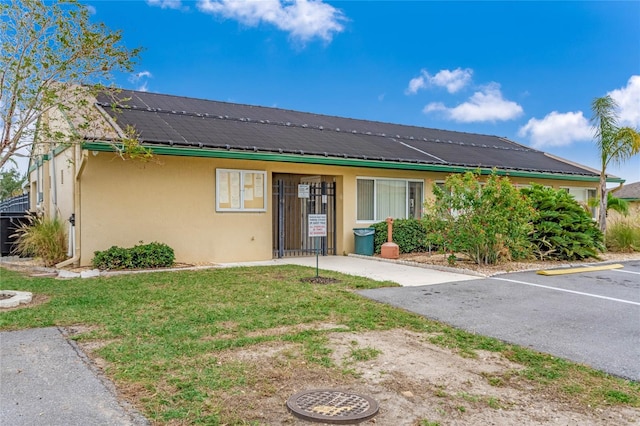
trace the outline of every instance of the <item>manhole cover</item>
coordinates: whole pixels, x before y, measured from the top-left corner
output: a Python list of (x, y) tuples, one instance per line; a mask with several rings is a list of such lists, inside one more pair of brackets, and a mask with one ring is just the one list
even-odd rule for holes
[(378, 412), (378, 403), (370, 397), (352, 393), (336, 390), (319, 389), (321, 390), (312, 390), (296, 393), (287, 400), (286, 404), (289, 410), (295, 415), (303, 419), (333, 424), (354, 424), (374, 417)]

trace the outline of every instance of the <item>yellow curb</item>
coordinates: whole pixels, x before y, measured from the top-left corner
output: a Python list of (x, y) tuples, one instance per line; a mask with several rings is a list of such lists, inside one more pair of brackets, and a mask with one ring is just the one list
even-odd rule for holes
[(610, 264), (606, 265), (587, 267), (569, 268), (563, 269), (545, 270), (541, 270), (537, 271), (537, 274), (546, 276), (561, 275), (577, 273), (597, 271), (614, 269), (623, 268), (623, 264)]

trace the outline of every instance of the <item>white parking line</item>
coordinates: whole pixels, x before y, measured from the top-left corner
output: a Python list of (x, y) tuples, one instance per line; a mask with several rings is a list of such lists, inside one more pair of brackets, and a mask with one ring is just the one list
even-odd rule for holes
[(633, 271), (619, 270), (614, 270), (616, 269), (613, 270), (611, 271), (620, 272), (633, 274), (640, 275), (640, 272)]
[(548, 286), (509, 279), (492, 277), (490, 279), (503, 281), (543, 288), (558, 291), (597, 298), (618, 302), (640, 306), (640, 302), (637, 302), (614, 298), (593, 294), (581, 292)]

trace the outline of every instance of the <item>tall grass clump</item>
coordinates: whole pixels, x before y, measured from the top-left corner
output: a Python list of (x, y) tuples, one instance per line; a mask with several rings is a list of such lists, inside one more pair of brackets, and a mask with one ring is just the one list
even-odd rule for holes
[(605, 239), (606, 246), (609, 251), (620, 252), (627, 252), (640, 251), (640, 215), (635, 216), (621, 217), (611, 222), (607, 228)]
[(28, 222), (21, 225), (16, 231), (16, 240), (14, 252), (23, 256), (27, 256), (39, 258), (44, 262), (45, 266), (52, 266), (66, 259), (67, 257), (67, 240), (63, 222), (57, 218), (49, 218), (34, 216), (28, 216)]

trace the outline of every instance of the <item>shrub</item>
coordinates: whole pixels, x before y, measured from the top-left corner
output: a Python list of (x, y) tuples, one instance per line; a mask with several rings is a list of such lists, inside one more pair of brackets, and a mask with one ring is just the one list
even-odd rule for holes
[(522, 188), (522, 192), (532, 203), (537, 212), (534, 228), (531, 238), (536, 256), (542, 260), (546, 259), (575, 260), (593, 257), (597, 259), (597, 253), (604, 250), (603, 235), (587, 211), (568, 193), (562, 189), (557, 190), (534, 183), (531, 188)]
[[(415, 219), (395, 219), (393, 226), (393, 240), (399, 247), (400, 253), (423, 252), (429, 249), (427, 238), (427, 231), (422, 221)], [(374, 242), (374, 248), (376, 253), (380, 253), (382, 244), (386, 243), (388, 238), (387, 230), (388, 226), (386, 221), (377, 223), (371, 226), (375, 229)]]
[(66, 234), (64, 230), (64, 223), (57, 218), (49, 219), (43, 217), (29, 216), (27, 223), (21, 225), (16, 231), (16, 243), (14, 251), (23, 256), (31, 256), (42, 259), (46, 266), (53, 266), (67, 258), (67, 241)]
[(425, 228), (430, 230), (427, 240), (447, 251), (463, 253), (478, 264), (495, 264), (502, 260), (525, 258), (530, 255), (531, 249), (528, 235), (532, 229), (532, 220), (535, 213), (530, 204), (507, 179), (493, 174), (488, 177), (484, 185), (480, 184), (478, 175), (468, 172), (462, 175), (452, 175), (447, 178), (443, 189), (434, 186), (435, 200), (427, 204), (424, 222)]
[(607, 249), (611, 251), (620, 252), (627, 252), (640, 251), (640, 216), (633, 217), (621, 218), (610, 223), (607, 228), (605, 239)]
[(107, 250), (94, 252), (94, 257), (92, 261), (93, 266), (99, 269), (126, 269), (147, 268), (168, 267), (173, 265), (175, 258), (173, 249), (164, 243), (153, 242), (148, 244), (143, 244), (137, 245), (131, 248), (122, 248), (117, 246), (113, 246)]

